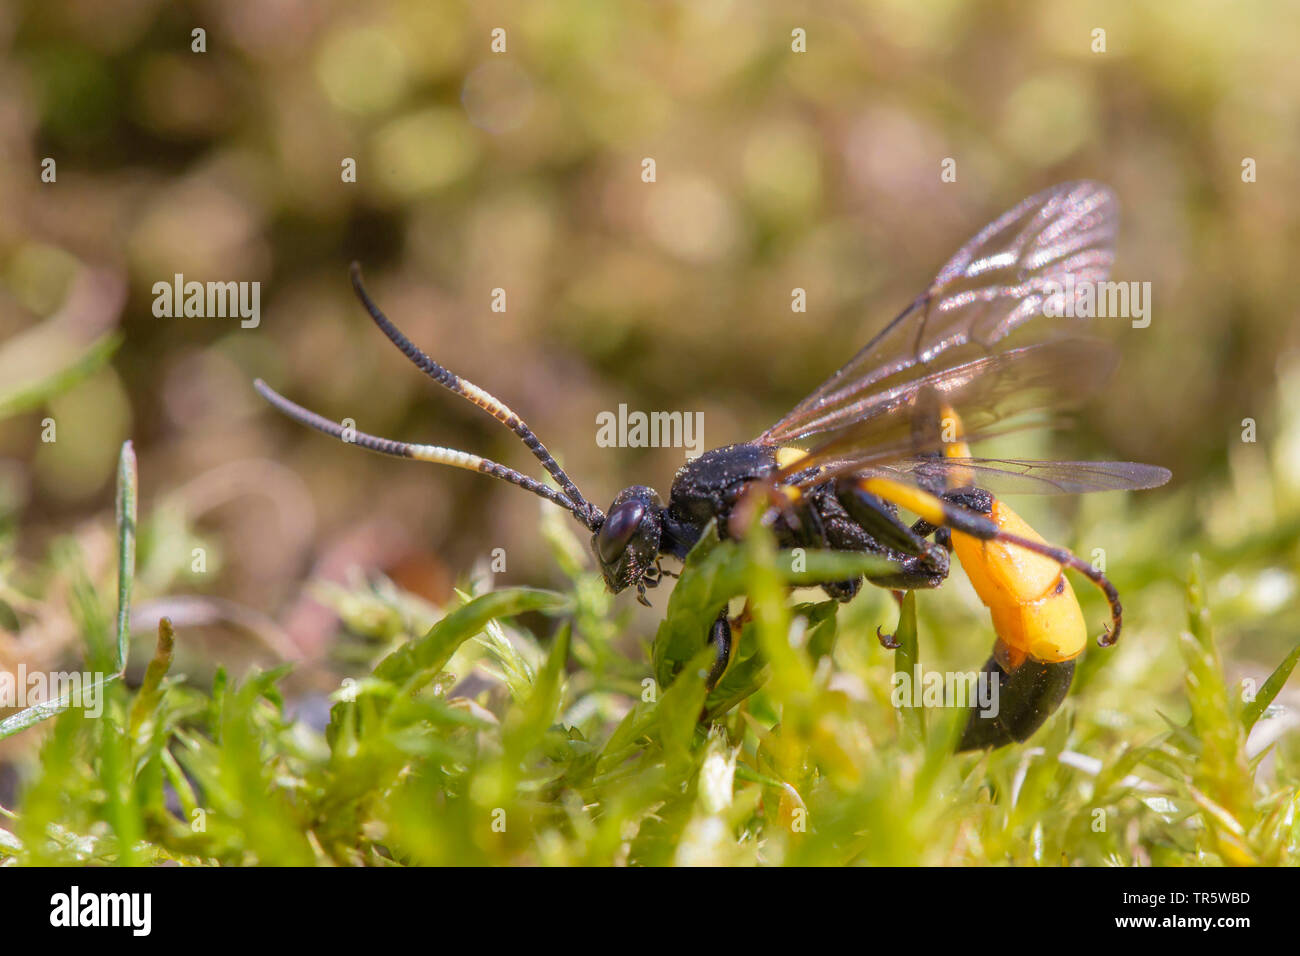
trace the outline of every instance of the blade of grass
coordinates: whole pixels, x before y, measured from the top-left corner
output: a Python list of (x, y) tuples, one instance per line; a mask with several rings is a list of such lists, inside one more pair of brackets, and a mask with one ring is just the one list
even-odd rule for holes
[(101, 368), (116, 350), (123, 340), (119, 333), (114, 332), (105, 335), (90, 344), (83, 353), (66, 366), (37, 381), (24, 383), (0, 396), (0, 419), (41, 406), (52, 397), (60, 395)]
[(132, 442), (128, 440), (122, 446), (119, 463), (116, 502), (116, 514), (118, 530), (118, 594), (116, 671), (93, 681), (81, 689), (80, 694), (65, 694), (56, 699), (32, 705), (0, 721), (0, 739), (14, 735), (64, 711), (73, 704), (73, 695), (84, 699), (90, 691), (99, 691), (120, 678), (125, 672), (127, 660), (127, 642), (129, 635), (130, 604), (135, 566), (135, 547), (137, 512), (137, 467)]
[(1284, 659), (1265, 682), (1253, 701), (1248, 702), (1243, 709), (1241, 717), (1243, 727), (1246, 733), (1250, 731), (1276, 697), (1286, 683), (1300, 659), (1300, 643), (1298, 643)]
[(174, 633), (170, 619), (165, 617), (159, 620), (158, 629), (158, 638), (155, 653), (149, 663), (141, 686), (132, 704), (129, 719), (130, 736), (134, 737), (144, 723), (152, 714), (156, 708), (161, 697), (161, 684), (170, 667), (174, 645)]
[(422, 637), (406, 644), (391, 653), (375, 667), (374, 676), (395, 683), (403, 683), (420, 671), (439, 670), (445, 666), (462, 643), (482, 631), (490, 621), (531, 611), (557, 610), (568, 603), (568, 597), (556, 592), (524, 588), (518, 588), (492, 592), (478, 597), (445, 616)]
[(925, 736), (925, 718), (919, 690), (914, 684), (919, 656), (915, 592), (907, 591), (901, 603), (898, 624), (894, 635), (897, 645), (894, 656), (895, 681), (903, 674), (907, 685), (911, 686), (910, 702), (906, 702), (899, 708), (904, 736), (918, 742), (923, 741)]
[(137, 462), (132, 443), (129, 439), (122, 446), (119, 463), (116, 505), (116, 514), (118, 529), (118, 571), (117, 664), (118, 674), (125, 673), (130, 629), (130, 604), (135, 567), (138, 476)]

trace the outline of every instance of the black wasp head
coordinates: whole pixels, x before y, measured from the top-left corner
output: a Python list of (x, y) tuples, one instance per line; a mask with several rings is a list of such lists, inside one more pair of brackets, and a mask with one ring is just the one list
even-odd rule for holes
[(615, 498), (603, 523), (592, 538), (592, 547), (608, 586), (615, 593), (634, 585), (644, 591), (646, 574), (656, 566), (662, 530), (663, 503), (656, 491), (646, 486), (635, 485), (624, 490)]

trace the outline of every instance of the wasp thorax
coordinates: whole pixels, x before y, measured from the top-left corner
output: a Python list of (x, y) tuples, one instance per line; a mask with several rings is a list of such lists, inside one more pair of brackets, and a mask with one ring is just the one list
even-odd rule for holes
[(654, 566), (657, 559), (662, 530), (663, 501), (655, 490), (646, 486), (635, 485), (623, 490), (613, 501), (604, 522), (592, 538), (592, 547), (609, 588), (616, 593), (632, 585), (640, 585), (647, 571)]

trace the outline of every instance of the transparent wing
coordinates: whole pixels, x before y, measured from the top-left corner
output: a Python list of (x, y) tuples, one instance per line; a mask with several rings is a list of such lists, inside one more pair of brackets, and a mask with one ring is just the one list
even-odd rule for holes
[[(760, 443), (831, 450), (843, 460), (856, 449), (876, 460), (882, 460), (869, 443), (908, 430), (918, 392), (935, 387), (962, 416), (986, 420), (979, 426), (988, 432), (989, 418), (1026, 410), (1027, 401), (991, 402), (988, 395), (1008, 399), (1013, 385), (1026, 378), (1039, 385), (1044, 369), (1060, 366), (1060, 359), (1072, 349), (1082, 367), (1064, 368), (1060, 388), (1045, 388), (1035, 398), (1037, 408), (1050, 408), (1077, 400), (1100, 386), (1114, 363), (1102, 345), (1072, 338), (1063, 323), (1077, 320), (1043, 318), (1044, 300), (1072, 275), (1074, 283), (1105, 281), (1113, 262), (1118, 210), (1114, 195), (1101, 184), (1083, 181), (1063, 184), (1023, 201), (977, 234), (942, 268), (925, 293), (880, 332), (858, 354), (756, 441)], [(985, 385), (973, 386), (967, 379), (973, 375), (993, 376)], [(923, 449), (904, 445), (894, 451), (903, 456)], [(1051, 350), (1061, 337), (1075, 344)], [(1019, 361), (1035, 366), (1026, 371), (1016, 366)], [(1040, 319), (1015, 336), (1036, 315)]]
[(1080, 494), (1088, 492), (1148, 489), (1164, 485), (1172, 475), (1163, 467), (1133, 462), (1098, 461), (1039, 461), (1014, 459), (960, 458), (916, 458), (877, 469), (896, 477), (910, 477), (915, 483), (932, 488), (949, 488), (976, 487), (999, 495), (1028, 494)]
[[(1061, 339), (984, 356), (951, 368), (934, 370), (870, 396), (871, 413), (844, 426), (815, 437), (805, 455), (778, 474), (777, 481), (794, 480), (801, 484), (807, 479), (793, 477), (811, 468), (817, 468), (818, 480), (943, 450), (946, 438), (977, 441), (1043, 422), (1034, 414), (1088, 394), (1109, 377), (1115, 362), (1115, 351), (1103, 343), (1082, 339)], [(955, 410), (961, 420), (959, 434), (945, 435), (943, 424), (944, 407)]]

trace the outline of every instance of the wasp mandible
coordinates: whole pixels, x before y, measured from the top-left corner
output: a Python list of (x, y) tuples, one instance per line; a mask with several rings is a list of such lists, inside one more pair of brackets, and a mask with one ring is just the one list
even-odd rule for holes
[[(558, 488), (466, 451), (350, 433), (346, 440), (374, 452), (477, 471), (510, 482), (566, 509), (590, 531), (593, 552), (611, 592), (635, 589), (640, 600), (661, 581), (663, 557), (683, 559), (713, 520), (724, 537), (743, 532), (745, 514), (758, 507), (782, 548), (813, 547), (878, 554), (891, 560), (891, 570), (867, 577), (871, 584), (896, 591), (938, 587), (947, 577), (954, 552), (991, 616), (997, 639), (984, 671), (999, 681), (999, 713), (985, 717), (973, 708), (959, 747), (970, 750), (1025, 740), (1061, 705), (1087, 638), (1082, 612), (1064, 570), (1077, 571), (1104, 591), (1112, 617), (1098, 643), (1109, 646), (1119, 637), (1123, 616), (1118, 593), (1104, 574), (1066, 549), (1048, 544), (996, 494), (1029, 493), (1064, 494), (1157, 487), (1170, 479), (1166, 468), (1129, 462), (1032, 461), (973, 457), (968, 444), (1026, 426), (1034, 414), (1071, 405), (1102, 388), (1117, 364), (1115, 348), (1062, 327), (1064, 310), (1046, 308), (1061, 289), (1105, 282), (1113, 262), (1118, 209), (1111, 190), (1083, 180), (1060, 185), (1022, 201), (977, 234), (940, 270), (927, 289), (808, 397), (754, 440), (711, 450), (678, 469), (666, 503), (653, 488), (638, 484), (620, 491), (606, 513), (589, 501), (524, 421), (498, 399), (437, 363), (408, 340), (369, 298), (355, 263), (350, 271), (355, 292), (374, 322), (411, 361), (439, 384), (473, 402), (515, 433), (539, 460)], [(289, 401), (258, 380), (256, 389), (287, 417), (342, 439), (343, 427)], [(707, 684), (714, 687), (732, 659), (732, 627), (725, 608), (707, 635), (715, 653)], [(821, 583), (831, 598), (851, 601), (863, 583), (858, 579)]]

